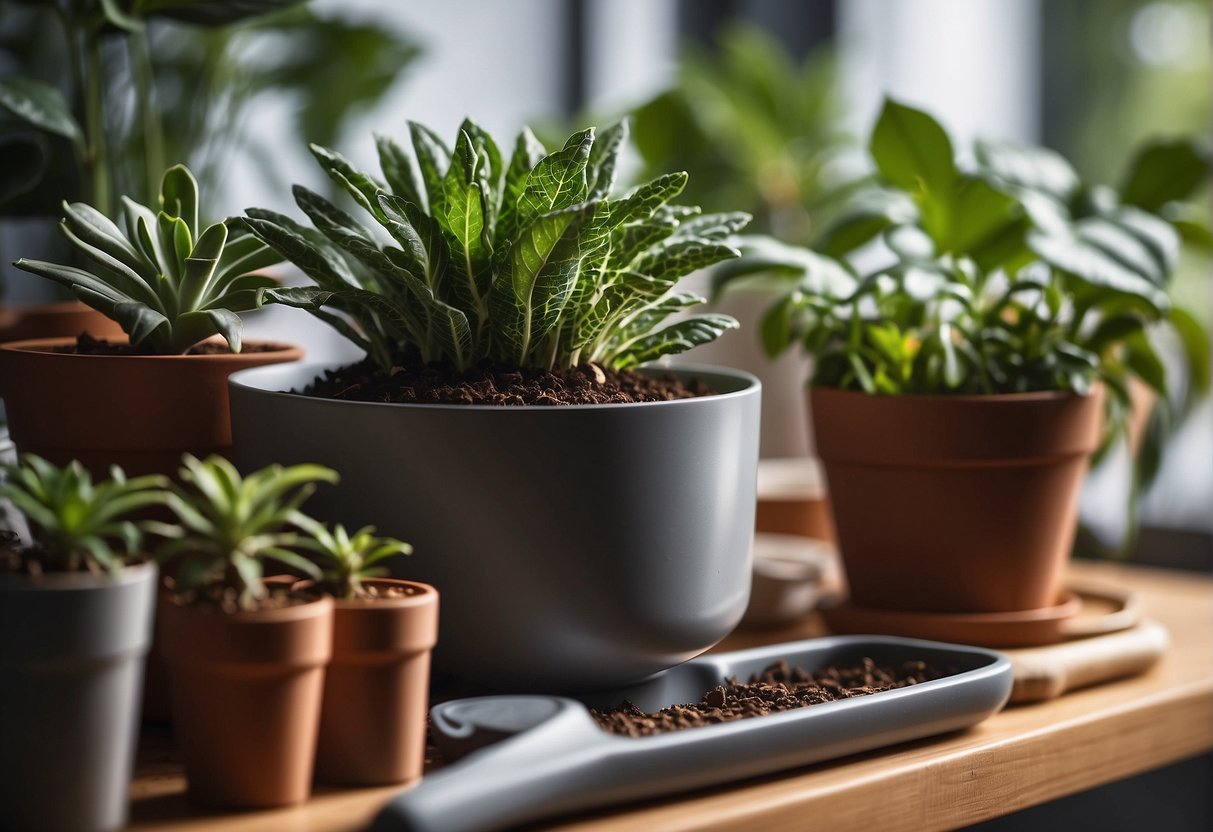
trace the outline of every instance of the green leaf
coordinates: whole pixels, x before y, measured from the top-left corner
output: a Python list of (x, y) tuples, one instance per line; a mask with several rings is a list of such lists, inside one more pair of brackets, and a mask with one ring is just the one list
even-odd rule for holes
[[(993, 187), (982, 179), (967, 176), (957, 180), (952, 203), (950, 234), (943, 244), (944, 249), (953, 253), (975, 255), (1003, 234), (1017, 232), (1021, 244), (1026, 228), (1017, 222), (1022, 216), (1022, 210), (1017, 200)], [(1002, 264), (996, 261), (981, 264), (987, 271)]]
[(589, 199), (603, 199), (608, 197), (615, 183), (619, 156), (628, 136), (629, 128), (627, 120), (622, 120), (602, 131), (591, 148), (587, 163), (587, 181), (589, 188)]
[(695, 271), (740, 256), (740, 252), (730, 246), (719, 243), (706, 242), (696, 239), (672, 239), (658, 246), (635, 264), (634, 270), (649, 275), (654, 278), (671, 282)]
[(870, 151), (880, 173), (885, 180), (908, 191), (921, 191), (930, 194), (944, 194), (950, 189), (957, 174), (951, 143), (946, 133), (936, 120), (924, 112), (901, 104), (887, 98), (881, 113), (873, 130), (870, 143)]
[(178, 217), (184, 220), (191, 234), (196, 234), (199, 228), (198, 193), (197, 183), (190, 171), (182, 165), (175, 165), (164, 173), (161, 185), (160, 196), (161, 210), (171, 217)]
[(1188, 199), (1207, 183), (1209, 175), (1209, 153), (1190, 139), (1154, 140), (1139, 151), (1130, 164), (1120, 188), (1121, 202), (1155, 213), (1170, 202)]
[(529, 128), (524, 128), (517, 138), (511, 158), (505, 173), (500, 209), (494, 234), (494, 247), (498, 250), (506, 250), (516, 234), (519, 214), (519, 203), (526, 186), (528, 176), (546, 154), (546, 150)]
[(1166, 295), (1147, 278), (1127, 268), (1118, 260), (1110, 256), (1102, 249), (1075, 235), (1047, 234), (1034, 231), (1028, 235), (1028, 246), (1045, 262), (1053, 267), (1072, 274), (1093, 286), (1109, 289), (1141, 300), (1159, 314), (1170, 306)]
[(84, 133), (71, 114), (71, 110), (61, 92), (55, 87), (35, 79), (16, 77), (0, 77), (0, 105), (22, 121), (39, 129), (70, 140), (82, 152), (84, 147)]
[(1080, 180), (1072, 165), (1060, 154), (1046, 147), (1017, 142), (978, 140), (974, 146), (977, 159), (983, 168), (1002, 182), (1015, 186), (1045, 193), (1064, 203), (1068, 203), (1080, 187)]
[(607, 366), (617, 369), (629, 369), (665, 356), (683, 352), (701, 344), (713, 341), (727, 330), (737, 328), (739, 322), (726, 315), (713, 314), (696, 316), (678, 322), (637, 339), (606, 359)]
[(451, 165), (443, 184), (445, 213), (441, 220), (451, 239), (451, 262), (456, 272), (452, 287), (460, 308), (479, 324), (487, 315), (487, 295), (492, 277), (489, 267), (490, 251), (484, 241), (486, 201), (478, 174), (483, 160), (479, 157), (467, 132), (461, 131), (453, 153)]
[(525, 227), (510, 251), (503, 272), (491, 289), (490, 302), (495, 328), (506, 340), (508, 359), (526, 367), (531, 348), (555, 326), (578, 275), (581, 253), (577, 245), (577, 230), (593, 215), (593, 206), (580, 206), (544, 214)]
[(376, 134), (375, 138), (381, 169), (389, 187), (394, 194), (418, 205), (425, 205), (424, 196), (413, 165), (404, 149), (392, 138)]
[(1127, 339), (1123, 357), (1124, 362), (1135, 375), (1161, 397), (1165, 400), (1167, 393), (1166, 370), (1146, 335), (1140, 333)]
[(534, 218), (565, 209), (585, 200), (588, 194), (586, 172), (590, 151), (594, 142), (594, 130), (591, 128), (572, 135), (561, 150), (544, 157), (528, 175), (524, 189), (519, 201), (519, 223), (525, 235), (525, 226)]
[(442, 140), (431, 130), (423, 125), (410, 121), (409, 127), (415, 154), (426, 191), (429, 214), (437, 217), (444, 213), (443, 201), (444, 197), (443, 177), (451, 162), (451, 153)]

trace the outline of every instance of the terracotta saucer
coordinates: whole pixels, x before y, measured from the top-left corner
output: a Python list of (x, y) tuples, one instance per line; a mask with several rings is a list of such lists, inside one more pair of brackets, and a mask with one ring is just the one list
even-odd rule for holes
[(1075, 592), (1063, 591), (1055, 606), (1025, 611), (992, 613), (966, 613), (952, 614), (891, 610), (863, 607), (844, 602), (831, 608), (821, 609), (827, 624), (835, 634), (885, 634), (992, 647), (1022, 647), (1057, 643), (1071, 636), (1065, 624), (1078, 615), (1084, 603)]

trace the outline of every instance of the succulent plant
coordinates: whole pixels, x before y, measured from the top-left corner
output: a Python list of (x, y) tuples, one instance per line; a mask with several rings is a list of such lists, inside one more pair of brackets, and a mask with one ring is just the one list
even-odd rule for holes
[(350, 534), (342, 524), (336, 524), (331, 530), (323, 524), (307, 517), (301, 524), (307, 533), (296, 542), (297, 547), (313, 552), (321, 571), (321, 581), (336, 597), (351, 600), (364, 594), (362, 581), (388, 574), (388, 570), (378, 564), (390, 557), (411, 554), (412, 546), (394, 538), (376, 536), (374, 526), (365, 526)]
[(150, 354), (179, 354), (205, 339), (219, 333), (234, 352), (240, 352), (242, 323), (238, 313), (256, 308), (260, 303), (259, 291), (277, 284), (270, 278), (253, 272), (281, 261), (276, 253), (247, 232), (230, 235), (228, 225), (220, 221), (200, 230), (197, 184), (188, 169), (178, 164), (163, 174), (159, 212), (124, 197), (125, 233), (99, 210), (82, 203), (65, 203), (61, 231), (87, 264), (88, 269), (24, 259), (16, 261), (15, 266), (59, 283), (73, 292), (80, 300), (118, 322), (139, 352)]
[(127, 479), (120, 467), (112, 467), (110, 480), (95, 483), (87, 470), (77, 460), (61, 468), (36, 455), (26, 454), (16, 464), (3, 466), (4, 477), (0, 484), (0, 497), (9, 501), (25, 518), (29, 525), (34, 546), (22, 558), (24, 570), (32, 572), (67, 572), (118, 573), (130, 557), (141, 555), (145, 523), (130, 518), (142, 509), (165, 504), (165, 478), (153, 475)]
[(410, 124), (415, 165), (403, 148), (388, 137), (377, 140), (385, 187), (336, 153), (313, 144), (312, 152), (326, 171), (381, 228), (384, 242), (357, 219), (303, 186), (294, 187), (295, 200), (315, 226), (308, 228), (283, 215), (263, 209), (248, 209), (246, 223), (259, 237), (308, 274), (316, 286), (266, 290), (267, 300), (308, 309), (358, 344), (385, 370), (398, 363), (419, 362), (463, 370), (485, 360), (508, 366), (563, 368), (591, 362), (621, 370), (712, 340), (737, 323), (723, 315), (695, 315), (658, 328), (670, 316), (704, 301), (694, 294), (671, 291), (680, 277), (738, 254), (726, 240), (750, 220), (742, 213), (700, 215), (698, 209), (671, 205), (688, 181), (685, 173), (668, 173), (612, 199), (618, 158), (628, 133), (624, 122), (596, 134), (592, 128), (573, 135), (559, 151), (549, 154), (528, 129), (521, 132), (508, 159), (485, 131), (468, 119), (462, 125), (452, 150), (425, 126)]
[(298, 508), (314, 491), (316, 482), (337, 482), (337, 472), (319, 465), (269, 466), (242, 477), (230, 461), (217, 455), (201, 460), (186, 454), (180, 474), (183, 485), (175, 486), (166, 501), (181, 523), (171, 539), (158, 547), (157, 558), (176, 563), (176, 589), (179, 594), (231, 590), (240, 608), (251, 609), (266, 595), (263, 574), (265, 560), (274, 560), (309, 577), (320, 578), (320, 570), (312, 562), (293, 550), (307, 521)]

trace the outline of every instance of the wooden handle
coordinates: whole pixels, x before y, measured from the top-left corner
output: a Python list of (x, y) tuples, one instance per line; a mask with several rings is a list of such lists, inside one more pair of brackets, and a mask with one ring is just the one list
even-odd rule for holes
[(1167, 631), (1158, 623), (1146, 620), (1136, 627), (1121, 632), (1045, 648), (1009, 651), (1014, 665), (1014, 684), (1010, 701), (1016, 703), (1053, 699), (1070, 690), (1142, 672), (1151, 666), (1166, 650), (1170, 641)]

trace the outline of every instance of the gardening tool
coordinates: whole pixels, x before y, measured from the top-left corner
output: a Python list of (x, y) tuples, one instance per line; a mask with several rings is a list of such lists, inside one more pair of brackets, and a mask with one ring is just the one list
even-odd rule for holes
[[(419, 786), (393, 800), (376, 819), (372, 831), (465, 832), (511, 827), (545, 817), (742, 779), (972, 726), (1002, 708), (1011, 692), (1012, 668), (1008, 658), (989, 650), (890, 637), (847, 636), (807, 640), (699, 657), (629, 689), (575, 699), (546, 695), (489, 696), (444, 702), (431, 710), (435, 739), (445, 757), (462, 759), (424, 778)], [(647, 711), (698, 700), (704, 693), (732, 676), (745, 680), (780, 659), (811, 672), (822, 667), (855, 663), (868, 656), (879, 666), (921, 660), (952, 675), (907, 687), (741, 720), (644, 737), (620, 736), (598, 728), (587, 707), (613, 707), (626, 700)]]

